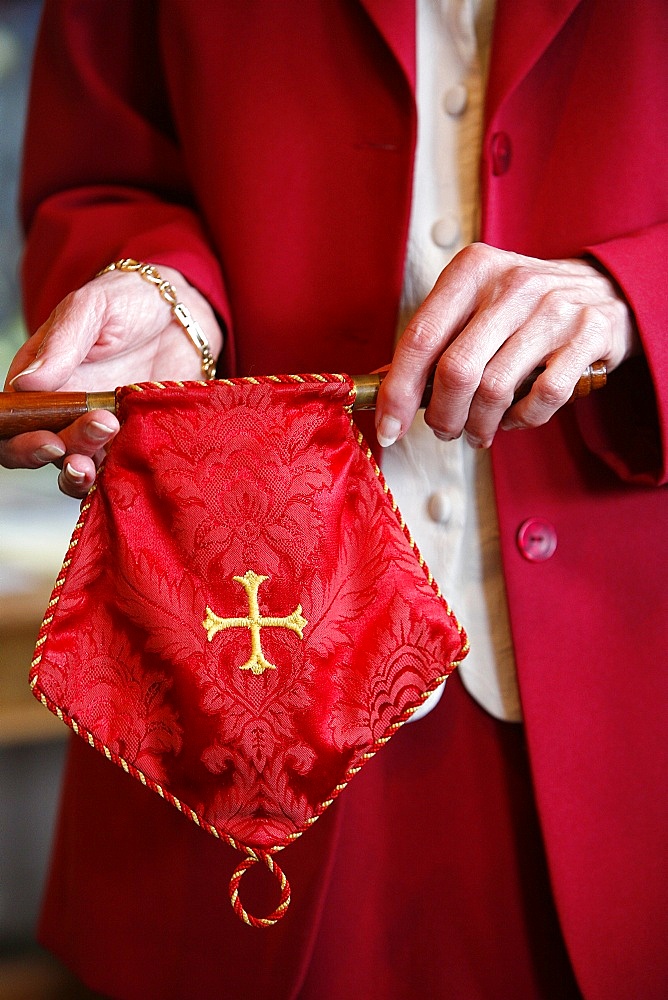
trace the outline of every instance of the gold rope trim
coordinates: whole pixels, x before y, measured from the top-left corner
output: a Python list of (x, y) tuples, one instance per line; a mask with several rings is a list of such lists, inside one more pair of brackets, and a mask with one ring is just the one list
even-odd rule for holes
[[(342, 383), (350, 380), (348, 375), (337, 373), (308, 373), (304, 374), (267, 375), (259, 376), (247, 376), (231, 378), (217, 378), (209, 381), (203, 380), (190, 380), (186, 382), (176, 380), (162, 381), (149, 381), (141, 383), (129, 383), (121, 388), (138, 392), (144, 392), (148, 389), (167, 389), (171, 387), (186, 388), (190, 385), (199, 385), (207, 387), (218, 384), (229, 386), (242, 385), (246, 384), (256, 386), (269, 382), (276, 384), (288, 384), (292, 382), (298, 384), (338, 382)], [(356, 388), (350, 379), (352, 398), (356, 396)]]

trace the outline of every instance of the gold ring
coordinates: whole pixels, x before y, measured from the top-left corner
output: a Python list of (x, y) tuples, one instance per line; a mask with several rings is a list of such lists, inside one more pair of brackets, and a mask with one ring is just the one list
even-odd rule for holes
[(575, 399), (587, 396), (591, 391), (601, 389), (606, 385), (607, 379), (607, 367), (603, 361), (598, 361), (587, 366), (587, 368), (576, 384), (571, 398)]

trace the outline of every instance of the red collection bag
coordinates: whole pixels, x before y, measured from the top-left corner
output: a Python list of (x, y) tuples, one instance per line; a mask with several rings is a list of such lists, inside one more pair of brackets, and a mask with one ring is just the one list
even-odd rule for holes
[[(452, 670), (466, 651), (466, 638), (420, 556), (373, 459), (350, 417), (356, 388), (348, 377), (329, 375), (126, 386), (117, 393), (121, 428), (82, 512), (38, 638), (30, 682), (36, 697), (92, 746), (207, 831), (245, 853), (229, 888), (236, 913), (249, 924), (266, 927), (281, 918), (289, 905), (289, 883), (272, 856), (307, 829)], [(250, 916), (239, 901), (238, 884), (245, 870), (260, 860), (281, 882), (281, 902), (268, 917)]]

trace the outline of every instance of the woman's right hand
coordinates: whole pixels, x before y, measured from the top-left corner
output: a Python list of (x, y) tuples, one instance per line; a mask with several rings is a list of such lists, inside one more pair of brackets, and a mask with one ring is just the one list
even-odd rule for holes
[[(12, 391), (104, 391), (130, 382), (202, 379), (201, 356), (159, 293), (157, 288), (133, 272), (112, 271), (102, 274), (67, 296), (56, 308), (48, 319), (18, 352), (9, 369), (5, 389)], [(120, 426), (115, 415), (102, 409), (84, 414), (61, 432), (31, 431), (0, 442), (0, 464), (8, 468), (36, 468), (52, 463), (60, 468), (59, 487), (66, 494), (81, 499), (93, 485), (97, 469)], [(214, 357), (220, 353), (223, 336), (212, 309), (204, 297), (175, 270), (160, 265), (160, 275), (175, 285), (179, 301), (187, 306), (207, 337)]]

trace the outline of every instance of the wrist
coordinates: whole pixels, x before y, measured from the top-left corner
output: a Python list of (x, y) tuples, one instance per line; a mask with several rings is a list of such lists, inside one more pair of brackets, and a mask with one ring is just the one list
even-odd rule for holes
[(97, 277), (113, 271), (128, 273), (135, 273), (146, 282), (153, 285), (171, 312), (173, 320), (181, 329), (200, 356), (202, 377), (205, 380), (214, 379), (217, 357), (222, 345), (222, 335), (210, 305), (198, 291), (186, 281), (180, 273), (172, 268), (165, 266), (159, 269), (154, 264), (140, 262), (131, 258), (123, 258), (110, 264), (99, 272)]

